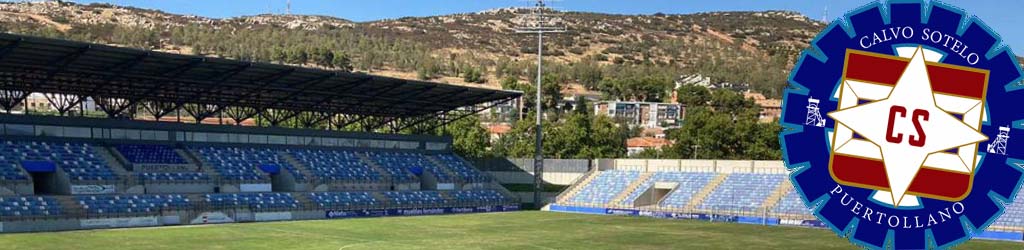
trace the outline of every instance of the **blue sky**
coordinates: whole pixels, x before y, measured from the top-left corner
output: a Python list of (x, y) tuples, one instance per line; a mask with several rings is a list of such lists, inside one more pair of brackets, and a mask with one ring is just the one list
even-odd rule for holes
[[(864, 0), (702, 0), (561, 0), (550, 4), (562, 10), (626, 14), (651, 14), (660, 12), (674, 14), (714, 11), (753, 10), (785, 10), (796, 11), (815, 19), (822, 19), (827, 5), (830, 20), (869, 1)], [(496, 8), (527, 5), (533, 3), (525, 0), (374, 0), (370, 1), (340, 0), (292, 0), (292, 13), (335, 16), (355, 21), (364, 21), (411, 16), (427, 16), (477, 11)], [(268, 13), (283, 13), (287, 0), (109, 0), (105, 1), (77, 0), (81, 3), (104, 2), (160, 10), (167, 12), (219, 18)], [(1024, 54), (1024, 18), (1017, 17), (1024, 14), (1024, 0), (946, 0), (946, 2), (965, 9), (981, 18), (1004, 37), (1004, 41), (1012, 46), (1019, 55)]]

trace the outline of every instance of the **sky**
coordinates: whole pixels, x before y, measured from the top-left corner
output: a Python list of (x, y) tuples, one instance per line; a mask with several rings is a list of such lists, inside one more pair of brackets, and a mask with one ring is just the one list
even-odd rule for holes
[[(656, 13), (677, 14), (716, 11), (781, 10), (796, 11), (812, 18), (821, 20), (828, 9), (828, 18), (833, 19), (870, 1), (866, 0), (660, 0), (559, 0), (549, 3), (555, 8), (566, 11), (579, 11), (624, 14), (652, 14)], [(366, 0), (291, 0), (291, 14), (323, 15), (332, 16), (360, 22), (411, 16), (429, 16), (480, 11), (489, 9), (529, 5), (534, 3), (528, 0)], [(220, 18), (284, 12), (287, 0), (79, 0), (74, 0), (80, 3), (102, 2), (151, 9), (157, 9), (171, 13)], [(1014, 47), (1018, 55), (1024, 54), (1024, 29), (1020, 28), (1024, 19), (1016, 16), (1024, 14), (1024, 0), (947, 0), (943, 2), (966, 9), (970, 13), (978, 16), (1004, 37), (1004, 42)]]

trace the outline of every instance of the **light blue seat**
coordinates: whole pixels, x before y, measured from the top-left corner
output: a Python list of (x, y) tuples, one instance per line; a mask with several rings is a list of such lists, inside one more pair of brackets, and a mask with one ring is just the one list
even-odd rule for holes
[(448, 202), (443, 198), (439, 192), (435, 191), (389, 191), (384, 193), (385, 197), (387, 197), (393, 208), (395, 206), (400, 207), (437, 207), (446, 205)]
[(477, 169), (467, 164), (465, 160), (458, 156), (453, 154), (440, 154), (435, 157), (450, 170), (467, 183), (485, 183), (491, 180), (489, 177)]
[(450, 192), (449, 195), (457, 202), (461, 204), (493, 204), (506, 202), (507, 198), (499, 192), (495, 190), (485, 189), (479, 190), (459, 190)]
[(268, 210), (293, 210), (298, 208), (299, 204), (291, 194), (287, 193), (239, 193), (225, 194), (208, 194), (204, 195), (206, 203), (215, 208), (246, 208), (259, 211)]
[(634, 171), (609, 170), (600, 172), (593, 180), (584, 187), (573, 197), (568, 200), (573, 203), (581, 203), (597, 205), (605, 205), (610, 202), (616, 196), (623, 191), (634, 181), (640, 176), (640, 172)]
[(422, 169), (422, 171), (428, 171), (433, 174), (437, 178), (439, 182), (451, 182), (455, 180), (438, 166), (430, 162), (423, 155), (418, 153), (398, 152), (368, 152), (369, 158), (375, 162), (379, 166), (383, 168), (395, 179), (401, 181), (410, 181), (415, 179), (413, 172), (414, 169)]
[[(772, 210), (773, 213), (781, 214), (796, 215), (812, 215), (811, 210), (805, 206), (802, 199), (799, 195), (795, 190), (791, 190), (785, 194)], [(787, 183), (786, 185), (791, 185)]]
[(637, 198), (644, 192), (656, 183), (661, 182), (678, 183), (677, 187), (670, 193), (662, 199), (661, 206), (671, 208), (681, 208), (686, 206), (692, 197), (711, 181), (716, 175), (716, 173), (698, 172), (656, 172), (646, 181), (624, 199), (620, 205), (632, 206)]
[(50, 216), (61, 215), (63, 211), (62, 207), (56, 199), (50, 197), (30, 196), (18, 196), (14, 197), (10, 197), (0, 198), (0, 219), (4, 219), (5, 217), (14, 218), (18, 218), (40, 216)]
[(287, 151), (298, 161), (308, 167), (312, 174), (323, 180), (342, 181), (366, 181), (373, 182), (382, 180), (381, 175), (374, 170), (357, 155), (354, 151), (338, 150), (320, 150), (301, 149)]
[(99, 181), (118, 180), (119, 178), (102, 158), (98, 156), (90, 144), (74, 142), (50, 142), (28, 141), (3, 141), (0, 145), (0, 152), (3, 152), (4, 161), (0, 163), (0, 167), (7, 170), (0, 170), (4, 178), (11, 177), (17, 179), (19, 175), (15, 175), (13, 171), (9, 169), (12, 165), (27, 161), (41, 161), (52, 162), (66, 173), (72, 181)]
[[(1015, 228), (1019, 230), (1024, 230), (1024, 192), (1018, 192), (1018, 193), (1015, 199), (1012, 203), (1005, 207), (1005, 211), (991, 226), (995, 226)], [(1024, 189), (1024, 187), (1020, 188)]]
[(370, 193), (366, 192), (315, 192), (313, 193), (309, 193), (309, 199), (322, 208), (341, 208), (364, 207), (374, 207), (380, 204)]
[(758, 212), (769, 195), (774, 190), (785, 180), (786, 175), (782, 174), (737, 173), (730, 174), (700, 205), (698, 209), (740, 212)]
[(264, 174), (257, 169), (261, 166), (270, 164), (278, 166), (284, 171), (289, 171), (299, 181), (305, 180), (305, 177), (293, 166), (274, 150), (267, 148), (243, 147), (200, 147), (194, 148), (204, 160), (210, 164), (219, 175), (228, 180), (246, 180), (250, 181), (259, 180), (265, 180)]
[(92, 196), (81, 196), (77, 197), (78, 202), (87, 213), (100, 215), (115, 214), (157, 213), (162, 211), (177, 210), (185, 210), (193, 208), (191, 202), (187, 197), (180, 195), (169, 194), (167, 195), (114, 195)]

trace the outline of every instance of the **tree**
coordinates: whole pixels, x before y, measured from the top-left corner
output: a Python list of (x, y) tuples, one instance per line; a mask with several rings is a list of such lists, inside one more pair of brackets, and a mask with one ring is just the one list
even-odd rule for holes
[(702, 86), (694, 85), (683, 85), (676, 89), (677, 95), (677, 102), (683, 104), (687, 107), (698, 107), (707, 105), (711, 100), (711, 95), (710, 91), (706, 88)]
[(486, 78), (484, 78), (482, 70), (476, 68), (470, 67), (464, 70), (463, 71), (463, 80), (468, 83), (484, 83), (486, 82)]
[(625, 156), (626, 152), (626, 147), (625, 143), (629, 136), (627, 126), (622, 126), (618, 124), (608, 116), (600, 115), (594, 117), (591, 125), (591, 129), (589, 137), (591, 141), (584, 158), (617, 158)]
[(491, 155), (489, 150), (490, 146), (490, 136), (487, 130), (480, 123), (478, 115), (471, 115), (453, 122), (439, 129), (441, 134), (452, 136), (453, 140), (452, 148), (458, 154), (465, 157), (476, 158), (483, 158)]
[(752, 100), (745, 98), (743, 94), (733, 91), (720, 89), (720, 90), (713, 91), (710, 100), (710, 107), (713, 108), (716, 112), (727, 113), (734, 116), (751, 117), (755, 118), (758, 116), (760, 109)]
[(781, 156), (778, 145), (779, 126), (772, 123), (760, 123), (756, 116), (739, 116), (726, 112), (716, 112), (707, 107), (695, 107), (688, 109), (685, 123), (677, 130), (672, 131), (666, 135), (675, 141), (674, 145), (666, 150), (666, 156), (680, 158), (778, 160)]
[[(545, 157), (554, 158), (616, 158), (624, 156), (626, 152), (625, 144), (628, 134), (626, 126), (620, 126), (607, 116), (600, 116), (592, 117), (584, 113), (573, 113), (560, 120), (554, 122), (545, 120), (543, 124), (543, 132), (544, 138), (543, 153)], [(495, 154), (508, 157), (533, 157), (535, 148), (535, 126), (532, 118), (520, 120), (514, 124), (513, 129), (497, 141), (493, 148)], [(527, 117), (531, 117), (535, 114), (531, 112)]]
[(332, 63), (335, 68), (345, 71), (352, 71), (353, 69), (351, 62), (351, 60), (348, 55), (342, 52), (334, 52), (334, 55)]
[(573, 65), (572, 70), (572, 75), (574, 79), (588, 89), (596, 89), (601, 81), (604, 77), (601, 67), (595, 62), (591, 60), (585, 60), (587, 61), (582, 61)]

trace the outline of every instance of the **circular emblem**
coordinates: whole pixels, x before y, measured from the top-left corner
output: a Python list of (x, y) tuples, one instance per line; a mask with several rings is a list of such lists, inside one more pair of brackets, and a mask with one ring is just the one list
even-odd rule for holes
[(791, 75), (783, 106), (781, 141), (784, 161), (791, 172), (792, 183), (819, 220), (838, 234), (863, 247), (907, 249), (946, 248), (965, 241), (994, 222), (1016, 195), (1024, 179), (1024, 144), (1016, 144), (1011, 140), (1016, 136), (1024, 137), (1024, 111), (1019, 108), (1024, 96), (1021, 70), (1012, 52), (1002, 44), (999, 36), (978, 19), (954, 7), (935, 1), (891, 1), (885, 4), (876, 2), (855, 10), (826, 28), (803, 54)]

